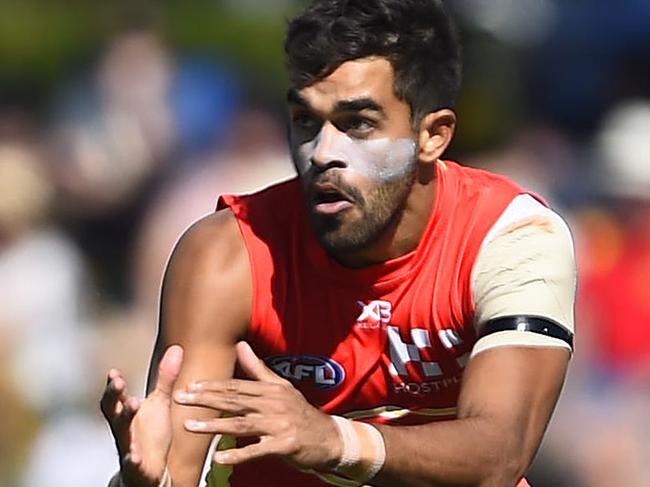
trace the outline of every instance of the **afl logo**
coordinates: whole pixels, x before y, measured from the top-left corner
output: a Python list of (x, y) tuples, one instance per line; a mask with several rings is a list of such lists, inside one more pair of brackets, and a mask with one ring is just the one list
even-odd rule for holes
[(317, 355), (301, 355), (299, 356), (276, 356), (270, 357), (265, 360), (266, 364), (279, 375), (288, 380), (310, 383), (315, 387), (322, 390), (334, 388), (340, 385), (346, 376), (343, 367), (335, 361), (329, 358)]

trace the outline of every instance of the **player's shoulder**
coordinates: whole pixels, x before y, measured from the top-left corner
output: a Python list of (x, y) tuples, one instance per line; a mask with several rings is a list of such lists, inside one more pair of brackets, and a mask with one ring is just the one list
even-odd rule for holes
[(209, 215), (201, 219), (188, 228), (175, 247), (169, 260), (163, 281), (161, 307), (161, 326), (169, 343), (181, 343), (186, 349), (205, 344), (234, 344), (236, 339), (244, 334), (250, 317), (251, 283), (248, 258), (233, 215), (224, 211)]
[(556, 235), (561, 241), (572, 242), (571, 232), (567, 223), (562, 216), (535, 195), (530, 193), (523, 193), (515, 196), (498, 218), (484, 239), (484, 245), (493, 241), (497, 235), (508, 233), (521, 233), (532, 227), (538, 227), (547, 233)]
[(202, 218), (190, 226), (183, 234), (176, 245), (170, 258), (169, 267), (180, 267), (194, 273), (197, 277), (212, 270), (223, 272), (238, 267), (246, 257), (246, 251), (236, 218), (231, 211), (217, 211)]
[(234, 327), (239, 330), (239, 324), (244, 322), (248, 317), (251, 285), (249, 260), (243, 240), (239, 231), (237, 222), (231, 212), (220, 211), (203, 217), (187, 229), (175, 247), (168, 263), (163, 286), (163, 297), (174, 306), (189, 306), (191, 302), (194, 310), (188, 314), (197, 313), (202, 309), (207, 314), (214, 315), (228, 312), (237, 318)]

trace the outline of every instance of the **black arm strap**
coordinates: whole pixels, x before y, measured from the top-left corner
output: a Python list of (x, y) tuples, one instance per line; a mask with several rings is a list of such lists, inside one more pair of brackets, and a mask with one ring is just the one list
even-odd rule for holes
[(573, 351), (573, 334), (563, 326), (549, 318), (533, 316), (521, 315), (519, 316), (509, 316), (492, 319), (481, 325), (481, 330), (479, 335), (479, 339), (494, 333), (505, 331), (513, 331), (532, 332), (562, 340), (568, 344)]

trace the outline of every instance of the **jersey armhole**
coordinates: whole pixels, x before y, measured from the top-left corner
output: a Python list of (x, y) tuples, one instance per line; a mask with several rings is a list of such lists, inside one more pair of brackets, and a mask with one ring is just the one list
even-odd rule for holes
[(251, 243), (247, 234), (250, 230), (246, 225), (244, 215), (244, 210), (240, 201), (241, 197), (237, 196), (228, 195), (219, 197), (217, 205), (216, 211), (229, 211), (235, 220), (247, 254), (249, 265), (249, 274), (251, 281), (251, 310), (248, 327), (241, 338), (244, 338), (252, 332), (254, 327), (254, 323), (260, 322), (257, 319), (257, 299), (259, 286), (257, 280), (255, 270), (255, 253), (251, 247)]

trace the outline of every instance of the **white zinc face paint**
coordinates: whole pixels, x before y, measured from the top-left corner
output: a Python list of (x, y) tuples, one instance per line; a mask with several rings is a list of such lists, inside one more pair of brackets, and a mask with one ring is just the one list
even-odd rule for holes
[(392, 139), (385, 138), (368, 140), (351, 138), (347, 134), (338, 132), (324, 135), (322, 130), (314, 139), (301, 145), (297, 148), (295, 160), (298, 172), (301, 176), (308, 171), (312, 164), (312, 160), (316, 159), (324, 164), (331, 161), (342, 161), (348, 168), (369, 178), (381, 182), (386, 182), (401, 178), (410, 172), (415, 161), (417, 145), (413, 140), (408, 138)]

